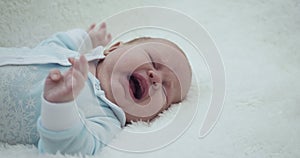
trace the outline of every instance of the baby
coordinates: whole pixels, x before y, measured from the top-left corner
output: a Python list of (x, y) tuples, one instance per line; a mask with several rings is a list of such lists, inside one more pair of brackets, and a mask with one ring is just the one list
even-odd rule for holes
[(0, 86), (1, 90), (0, 101), (0, 141), (12, 144), (20, 143), (27, 144), (35, 144), (41, 152), (54, 153), (58, 152), (70, 154), (78, 153), (87, 154), (94, 154), (109, 142), (128, 122), (141, 120), (149, 121), (155, 118), (159, 113), (168, 108), (171, 104), (182, 101), (188, 92), (191, 82), (191, 68), (185, 55), (180, 48), (168, 40), (157, 38), (138, 38), (125, 43), (118, 42), (103, 51), (103, 49), (111, 40), (111, 36), (106, 30), (106, 24), (102, 23), (98, 29), (94, 23), (87, 31), (78, 29), (56, 34), (51, 38), (44, 41), (33, 49), (25, 48), (0, 48)]

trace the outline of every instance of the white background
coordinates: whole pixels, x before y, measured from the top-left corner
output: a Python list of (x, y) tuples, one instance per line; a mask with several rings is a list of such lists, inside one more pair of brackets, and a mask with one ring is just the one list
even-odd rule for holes
[[(33, 0), (6, 1), (2, 0), (0, 4), (0, 47), (15, 47), (28, 46), (32, 47), (55, 32), (81, 27), (85, 28), (93, 22), (97, 22), (124, 9), (146, 5), (164, 6), (180, 10), (194, 18), (207, 29), (218, 46), (225, 65), (227, 83), (226, 98), (223, 111), (219, 121), (213, 131), (205, 139), (197, 139), (200, 125), (199, 121), (202, 116), (197, 117), (188, 131), (174, 143), (158, 151), (139, 154), (122, 152), (107, 148), (98, 156), (107, 157), (154, 157), (158, 158), (163, 157), (212, 157), (216, 158), (231, 157), (254, 157), (267, 158), (272, 157), (293, 158), (300, 157), (300, 85), (299, 81), (300, 77), (300, 1), (294, 0), (259, 0), (239, 1), (235, 0), (187, 1), (177, 0), (172, 1), (158, 0), (146, 1), (136, 0), (132, 1), (102, 0), (68, 0), (60, 2)], [(8, 146), (4, 148), (3, 144), (0, 148), (0, 157), (27, 157), (37, 156), (37, 150), (29, 146)]]

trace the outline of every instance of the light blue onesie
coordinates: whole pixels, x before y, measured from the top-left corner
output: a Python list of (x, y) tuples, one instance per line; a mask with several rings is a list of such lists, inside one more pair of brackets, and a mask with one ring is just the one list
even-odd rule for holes
[(90, 73), (83, 89), (77, 98), (72, 102), (57, 104), (47, 102), (42, 96), (45, 79), (51, 69), (57, 68), (64, 72), (71, 66), (67, 59), (69, 57), (77, 57), (83, 53), (89, 61), (104, 58), (102, 46), (92, 49), (90, 40), (87, 33), (83, 30), (79, 29), (75, 29), (70, 31), (56, 34), (52, 37), (44, 41), (39, 45), (33, 49), (25, 48), (0, 48), (0, 141), (12, 144), (20, 143), (23, 144), (35, 144), (38, 148), (40, 152), (55, 153), (58, 151), (69, 154), (79, 153), (86, 154), (94, 154), (107, 144), (122, 128), (125, 124), (125, 114), (118, 106), (112, 103), (106, 98), (104, 93), (101, 89), (99, 80)]

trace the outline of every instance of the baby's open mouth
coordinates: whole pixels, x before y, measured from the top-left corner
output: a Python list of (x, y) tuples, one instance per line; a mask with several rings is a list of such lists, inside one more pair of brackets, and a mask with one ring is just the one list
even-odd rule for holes
[(146, 79), (142, 76), (136, 73), (132, 74), (129, 78), (129, 84), (131, 96), (135, 99), (140, 100), (145, 97), (148, 90), (148, 85)]

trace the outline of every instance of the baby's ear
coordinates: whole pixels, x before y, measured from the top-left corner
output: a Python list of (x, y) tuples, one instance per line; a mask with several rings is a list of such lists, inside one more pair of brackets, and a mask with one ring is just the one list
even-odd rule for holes
[(118, 42), (114, 44), (108, 48), (109, 49), (104, 50), (104, 55), (106, 56), (111, 52), (118, 48), (119, 47), (123, 45), (123, 42)]

